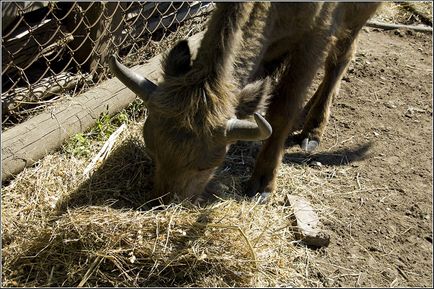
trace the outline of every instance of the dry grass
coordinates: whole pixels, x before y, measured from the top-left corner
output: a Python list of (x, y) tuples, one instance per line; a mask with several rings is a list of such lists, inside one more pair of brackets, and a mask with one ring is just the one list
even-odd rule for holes
[[(149, 183), (150, 162), (143, 153), (140, 132), (140, 124), (135, 124), (128, 132), (124, 133), (108, 160), (88, 179), (82, 175), (89, 160), (76, 158), (59, 152), (46, 157), (35, 167), (27, 169), (8, 185), (3, 188), (2, 199), (3, 253), (3, 285), (8, 286), (236, 286), (264, 285), (271, 286), (294, 281), (295, 270), (293, 264), (298, 255), (293, 243), (293, 236), (288, 217), (290, 210), (286, 205), (272, 205), (260, 206), (250, 201), (236, 200), (230, 196), (236, 194), (234, 190), (224, 199), (202, 208), (185, 203), (149, 210), (144, 203)], [(101, 144), (95, 143), (92, 148), (95, 155)]]
[[(178, 204), (155, 211), (143, 212), (92, 206), (69, 211), (53, 222), (25, 247), (24, 257), (9, 260), (15, 272), (10, 272), (10, 284), (30, 286), (210, 286), (246, 286), (258, 283), (266, 285), (289, 278), (291, 269), (289, 261), (296, 256), (291, 256), (290, 244), (281, 241), (280, 238), (291, 240), (289, 231), (274, 232), (268, 227), (262, 227), (261, 221), (253, 223), (253, 219), (265, 213), (265, 207), (251, 210), (249, 214), (239, 217), (239, 209), (248, 211), (251, 207), (234, 203), (234, 201), (226, 201), (203, 210)], [(279, 255), (277, 251), (263, 250), (267, 243), (276, 241), (289, 247), (285, 255)], [(273, 275), (280, 271), (286, 272), (276, 280)], [(272, 272), (266, 271), (272, 268)]]
[[(199, 286), (203, 287), (224, 286), (316, 286), (319, 282), (307, 274), (312, 263), (306, 262), (315, 251), (308, 250), (294, 239), (290, 218), (292, 211), (284, 201), (285, 193), (310, 196), (321, 218), (329, 218), (334, 211), (321, 205), (321, 196), (331, 192), (352, 190), (345, 175), (345, 168), (324, 168), (320, 170), (299, 164), (310, 160), (303, 155), (293, 154), (286, 157), (287, 164), (283, 165), (278, 178), (280, 191), (264, 206), (241, 196), (242, 184), (250, 175), (258, 145), (240, 143), (232, 148), (218, 175), (224, 191), (217, 200), (203, 207), (198, 207), (188, 203), (179, 203), (164, 207), (149, 209), (145, 200), (150, 188), (149, 180), (152, 169), (150, 161), (143, 152), (143, 142), (140, 134), (141, 123), (133, 123), (120, 137), (108, 159), (88, 178), (82, 174), (90, 159), (79, 158), (60, 152), (47, 156), (34, 167), (28, 168), (20, 174), (7, 186), (3, 187), (2, 200), (3, 252), (3, 286)], [(97, 153), (103, 143), (94, 143), (91, 148), (93, 156)], [(332, 180), (336, 174), (342, 174), (334, 185)]]
[[(428, 18), (432, 21), (432, 2), (385, 2), (380, 10), (375, 14), (374, 19), (388, 23), (405, 24), (409, 25), (416, 24), (424, 23), (424, 18)], [(414, 13), (417, 11), (419, 13)]]

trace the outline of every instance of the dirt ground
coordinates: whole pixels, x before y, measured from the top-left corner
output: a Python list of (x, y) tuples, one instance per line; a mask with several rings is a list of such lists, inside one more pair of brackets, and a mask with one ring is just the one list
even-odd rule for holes
[[(383, 31), (365, 27), (361, 33), (356, 57), (342, 83), (340, 93), (334, 102), (331, 119), (320, 146), (314, 154), (306, 155), (296, 146), (287, 148), (279, 171), (277, 194), (289, 193), (302, 196), (308, 199), (319, 215), (324, 229), (330, 236), (330, 243), (328, 247), (316, 250), (298, 246), (297, 259), (291, 264), (296, 272), (294, 281), (281, 286), (330, 287), (430, 287), (432, 283), (432, 58), (432, 35), (403, 30)], [(90, 160), (67, 157), (56, 159), (50, 167), (49, 159), (55, 159), (62, 154), (58, 152), (48, 156), (34, 167), (26, 169), (18, 179), (23, 183), (12, 182), (2, 188), (2, 253), (10, 258), (25, 250), (18, 247), (26, 243), (20, 239), (31, 239), (45, 226), (60, 195), (68, 196), (78, 187), (91, 187), (90, 183), (82, 182), (81, 171)], [(253, 170), (254, 159), (245, 153), (253, 155), (257, 150), (247, 149), (241, 145), (230, 150), (227, 162), (218, 173), (229, 188), (235, 179), (235, 189), (230, 192), (235, 194)], [(13, 276), (15, 268), (8, 268), (3, 274), (4, 279), (9, 279), (7, 285), (20, 286), (28, 283), (23, 272), (21, 281)], [(117, 188), (104, 188), (114, 199), (131, 198), (135, 196), (132, 192), (119, 196)], [(92, 197), (80, 195), (81, 203), (89, 207), (99, 205)], [(68, 273), (67, 268), (59, 268), (54, 272), (61, 277)], [(126, 169), (116, 177), (120, 179), (130, 172)], [(132, 176), (133, 180), (141, 179), (145, 173)], [(25, 207), (25, 199), (36, 200)], [(320, 162), (321, 166), (312, 166), (312, 161)], [(127, 182), (118, 187), (135, 186)], [(140, 200), (131, 202), (127, 199), (126, 203), (140, 204)], [(233, 171), (244, 172), (237, 177)], [(137, 153), (134, 157), (144, 162)], [(75, 170), (68, 171), (66, 164)], [(3, 259), (3, 267), (9, 264)]]
[[(325, 174), (328, 180), (321, 184), (314, 184), (307, 197), (321, 210), (320, 214), (332, 240), (329, 248), (311, 253), (310, 264), (305, 276), (319, 280), (308, 285), (330, 286), (395, 287), (432, 286), (432, 36), (408, 31), (377, 31), (365, 28), (360, 37), (358, 53), (341, 86), (341, 91), (334, 104), (328, 128), (320, 148), (310, 159), (320, 161), (323, 166), (319, 168), (306, 168), (306, 183), (310, 174)], [(297, 166), (297, 162), (307, 161), (297, 148), (291, 148), (286, 153), (283, 166)], [(347, 183), (343, 184), (342, 174)]]

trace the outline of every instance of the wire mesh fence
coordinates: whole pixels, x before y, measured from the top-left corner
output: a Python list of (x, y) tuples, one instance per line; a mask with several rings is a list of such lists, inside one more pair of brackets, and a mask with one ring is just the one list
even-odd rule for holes
[(203, 30), (208, 16), (214, 7), (213, 2), (76, 2), (2, 2), (2, 126), (9, 127), (20, 122), (52, 103), (76, 95), (108, 78), (110, 74), (107, 70), (107, 57), (113, 53), (117, 53), (125, 65), (130, 66), (139, 64), (166, 50), (177, 40), (188, 37)]

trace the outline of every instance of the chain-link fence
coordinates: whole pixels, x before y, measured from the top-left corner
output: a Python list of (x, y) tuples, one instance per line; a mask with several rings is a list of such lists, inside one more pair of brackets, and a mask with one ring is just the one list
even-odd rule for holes
[(51, 2), (2, 2), (2, 125), (8, 127), (24, 120), (27, 116), (32, 115), (47, 105), (65, 97), (72, 97), (97, 84), (109, 76), (106, 63), (108, 55), (115, 52), (121, 57), (123, 63), (129, 66), (139, 64), (168, 49), (178, 39), (186, 38), (204, 29), (207, 18), (214, 6), (212, 2)]

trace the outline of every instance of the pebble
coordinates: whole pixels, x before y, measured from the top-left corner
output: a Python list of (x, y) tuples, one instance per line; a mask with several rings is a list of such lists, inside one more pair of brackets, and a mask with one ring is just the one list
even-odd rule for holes
[(389, 101), (383, 104), (388, 108), (393, 109), (397, 107), (393, 102)]
[(405, 113), (405, 117), (406, 116), (410, 118), (414, 116), (416, 112), (417, 113), (424, 113), (425, 111), (425, 110), (420, 108), (414, 107), (410, 107), (412, 106), (408, 107)]
[(315, 167), (322, 167), (322, 163), (318, 161), (311, 161), (309, 164), (310, 166)]

